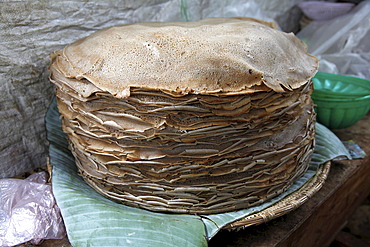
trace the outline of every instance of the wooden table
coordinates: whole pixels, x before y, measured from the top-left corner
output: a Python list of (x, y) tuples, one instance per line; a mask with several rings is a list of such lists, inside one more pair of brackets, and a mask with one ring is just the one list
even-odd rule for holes
[(297, 209), (281, 217), (260, 225), (248, 227), (243, 230), (237, 231), (221, 231), (210, 241), (209, 247), (227, 246), (230, 247), (239, 247), (246, 246), (250, 247), (273, 246), (323, 247), (328, 246), (334, 239), (337, 233), (342, 229), (353, 212), (370, 193), (370, 113), (360, 121), (354, 125), (346, 129), (332, 131), (343, 141), (352, 140), (360, 146), (367, 154), (364, 159), (333, 161), (330, 172), (326, 181), (321, 190), (305, 203)]

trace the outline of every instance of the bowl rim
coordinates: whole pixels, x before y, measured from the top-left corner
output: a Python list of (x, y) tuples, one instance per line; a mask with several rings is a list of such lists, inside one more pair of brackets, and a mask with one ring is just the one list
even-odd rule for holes
[(318, 97), (314, 97), (316, 96), (311, 94), (311, 97), (314, 101), (316, 98), (316, 100), (332, 102), (346, 102), (361, 101), (365, 101), (369, 99), (370, 99), (370, 95), (362, 96), (363, 97), (351, 98), (336, 98), (324, 97), (326, 98)]
[(349, 75), (336, 74), (325, 72), (318, 72), (312, 77), (313, 81), (315, 79), (330, 79), (330, 77), (336, 80), (344, 82), (348, 82), (347, 81), (343, 81), (343, 78), (346, 79), (350, 80), (359, 81), (362, 83), (366, 83), (370, 88), (370, 80), (368, 79), (363, 78)]
[[(316, 96), (338, 97), (342, 96), (346, 98), (353, 97), (362, 97), (370, 95), (370, 80), (358, 77), (351, 76), (347, 75), (334, 74), (325, 72), (317, 72), (313, 78), (312, 76), (313, 90), (313, 94), (318, 95)], [(323, 80), (335, 81), (329, 85), (336, 85), (339, 81), (344, 87), (351, 86), (357, 86), (363, 88), (365, 91), (365, 93), (362, 92), (358, 93), (349, 92), (333, 91), (329, 88), (325, 88)], [(319, 88), (315, 88), (316, 85)], [(336, 98), (339, 99), (341, 98)]]

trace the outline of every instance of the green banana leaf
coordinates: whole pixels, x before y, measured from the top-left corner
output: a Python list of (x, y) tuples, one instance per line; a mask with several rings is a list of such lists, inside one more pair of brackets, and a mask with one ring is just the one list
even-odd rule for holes
[(152, 212), (147, 210), (135, 208), (116, 203), (100, 195), (85, 183), (78, 173), (73, 156), (69, 150), (66, 134), (62, 131), (60, 117), (55, 99), (53, 100), (46, 115), (46, 126), (48, 135), (50, 163), (53, 167), (52, 174), (52, 182), (53, 192), (63, 217), (69, 240), (73, 246), (138, 246), (142, 247), (189, 246), (207, 246), (207, 241), (226, 225), (243, 218), (250, 214), (260, 211), (270, 206), (301, 187), (305, 183), (315, 174), (319, 166), (325, 162), (340, 156), (351, 157), (341, 142), (332, 132), (322, 125), (316, 124), (316, 145), (310, 166), (305, 175), (294, 183), (289, 190), (270, 201), (253, 208), (226, 213), (210, 215), (171, 214)]

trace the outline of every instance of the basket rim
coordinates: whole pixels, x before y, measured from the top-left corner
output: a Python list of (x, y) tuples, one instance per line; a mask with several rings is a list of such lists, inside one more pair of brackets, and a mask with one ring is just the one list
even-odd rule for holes
[(328, 161), (321, 165), (318, 169), (315, 175), (308, 181), (298, 190), (289, 195), (281, 200), (275, 204), (257, 213), (249, 215), (242, 219), (224, 226), (222, 229), (233, 230), (238, 230), (243, 229), (247, 227), (261, 224), (272, 220), (276, 218), (286, 214), (294, 210), (306, 202), (317, 192), (321, 189), (327, 177), (330, 170), (331, 162), (332, 161)]

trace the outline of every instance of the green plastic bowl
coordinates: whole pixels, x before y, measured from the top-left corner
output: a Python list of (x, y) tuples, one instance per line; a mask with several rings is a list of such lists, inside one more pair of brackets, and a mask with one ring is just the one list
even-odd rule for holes
[(349, 127), (357, 122), (365, 116), (370, 111), (370, 81), (363, 79), (354, 77), (318, 72), (313, 79), (314, 86), (314, 90), (311, 96), (315, 105), (315, 111), (317, 114), (317, 121), (328, 127), (330, 129), (340, 129)]
[(342, 98), (355, 97), (359, 97), (363, 96), (370, 95), (370, 81), (365, 79), (355, 77), (340, 75), (321, 72), (318, 72), (312, 79), (314, 86), (314, 94), (317, 95), (331, 97), (340, 99)]

